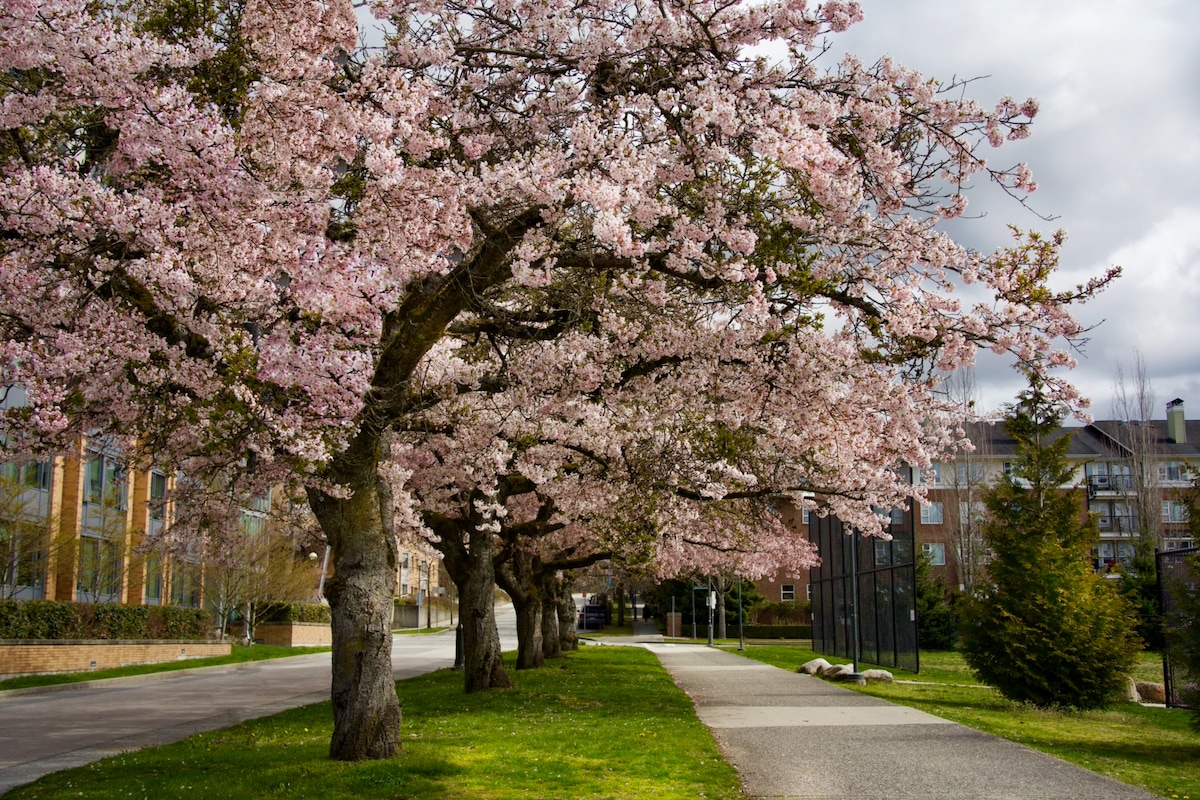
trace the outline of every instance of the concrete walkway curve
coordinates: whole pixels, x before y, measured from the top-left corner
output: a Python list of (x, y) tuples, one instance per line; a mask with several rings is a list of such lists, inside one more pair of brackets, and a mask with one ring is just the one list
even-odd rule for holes
[(810, 677), (753, 661), (733, 653), (697, 645), (641, 644), (656, 654), (677, 684), (693, 699), (699, 717), (712, 731), (726, 759), (739, 771), (747, 797), (763, 800), (1120, 800), (1155, 800), (1156, 796), (998, 737)]

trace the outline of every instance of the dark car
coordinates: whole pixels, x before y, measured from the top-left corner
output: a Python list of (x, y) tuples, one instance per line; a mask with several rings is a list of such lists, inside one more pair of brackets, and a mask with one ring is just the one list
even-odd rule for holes
[(579, 613), (578, 620), (578, 627), (581, 629), (599, 629), (605, 624), (606, 620), (605, 609), (601, 606), (590, 606), (584, 606)]

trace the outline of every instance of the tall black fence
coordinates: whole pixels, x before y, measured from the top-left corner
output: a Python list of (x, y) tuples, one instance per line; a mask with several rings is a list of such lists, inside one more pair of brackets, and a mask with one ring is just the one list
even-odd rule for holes
[(816, 543), (822, 564), (810, 571), (813, 623), (813, 649), (819, 653), (853, 659), (854, 588), (857, 584), (857, 602), (859, 661), (915, 672), (920, 669), (917, 639), (913, 511), (893, 511), (889, 532), (892, 540), (862, 536), (848, 529), (837, 518), (810, 516), (810, 540)]
[(1200, 688), (1178, 665), (1172, 663), (1171, 652), (1172, 643), (1182, 628), (1196, 622), (1184, 610), (1180, 600), (1184, 593), (1195, 594), (1200, 577), (1193, 565), (1193, 558), (1200, 550), (1193, 548), (1157, 552), (1157, 565), (1160, 599), (1164, 622), (1164, 630), (1167, 646), (1164, 650), (1164, 679), (1167, 707), (1188, 708), (1180, 696), (1184, 690)]

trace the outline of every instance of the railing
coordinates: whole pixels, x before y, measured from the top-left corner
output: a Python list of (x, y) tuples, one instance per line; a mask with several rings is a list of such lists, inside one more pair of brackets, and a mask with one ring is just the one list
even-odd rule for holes
[(1091, 475), (1086, 477), (1089, 496), (1094, 496), (1101, 493), (1112, 493), (1125, 494), (1133, 491), (1133, 481), (1132, 476), (1124, 475)]
[(1098, 525), (1101, 532), (1115, 532), (1132, 534), (1139, 532), (1137, 521), (1137, 517), (1133, 515), (1103, 515), (1098, 517)]

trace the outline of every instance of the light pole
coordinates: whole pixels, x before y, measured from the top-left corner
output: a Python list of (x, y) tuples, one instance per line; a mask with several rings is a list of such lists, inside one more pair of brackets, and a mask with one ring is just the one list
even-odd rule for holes
[(743, 616), (742, 589), (742, 580), (739, 575), (738, 582), (738, 615), (739, 637), (739, 652), (745, 652), (745, 646)]

